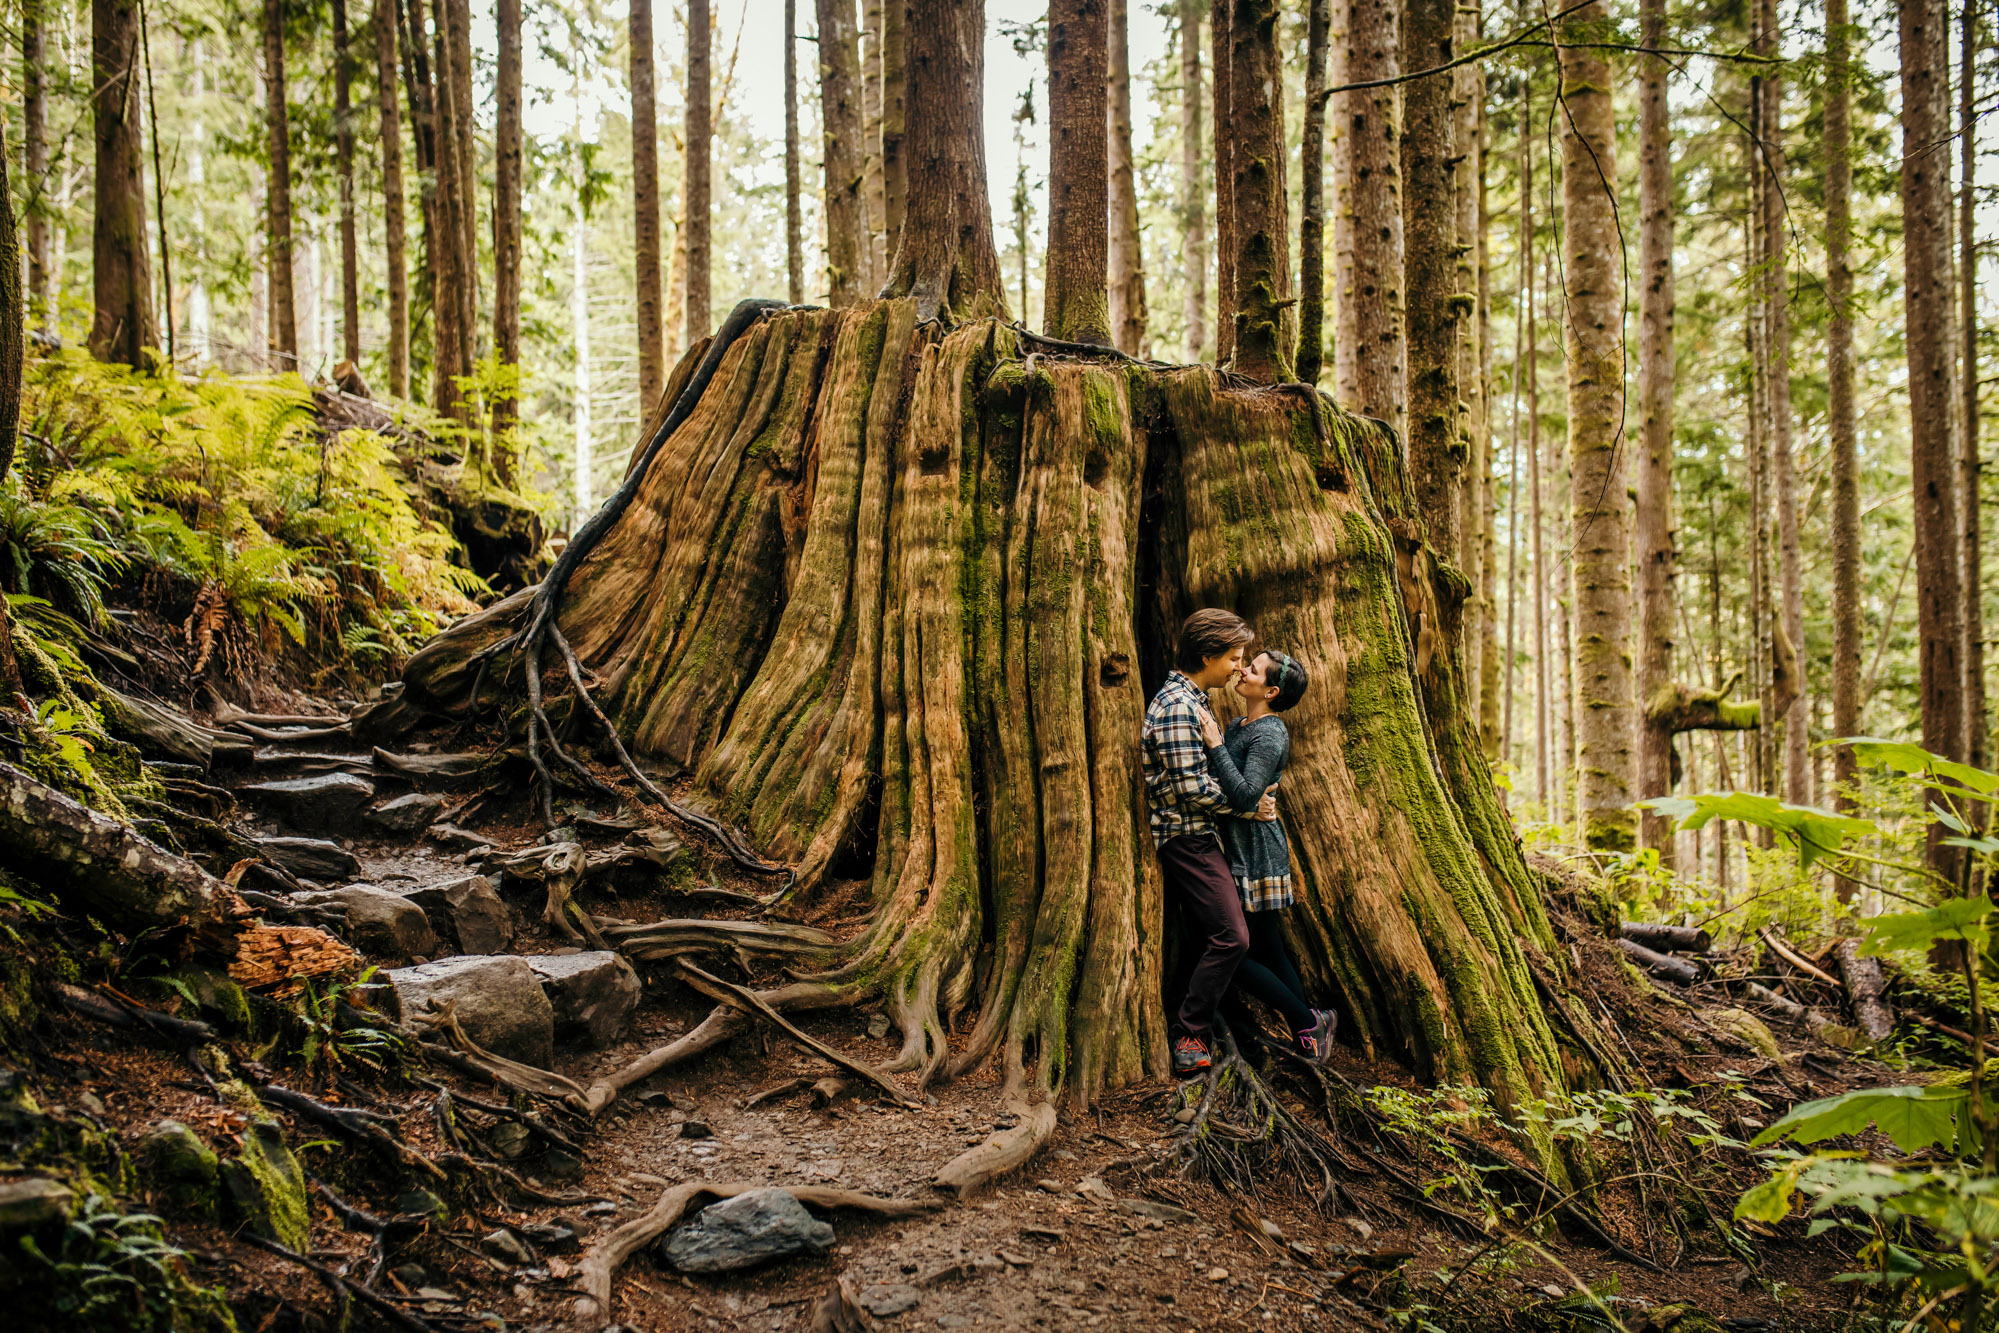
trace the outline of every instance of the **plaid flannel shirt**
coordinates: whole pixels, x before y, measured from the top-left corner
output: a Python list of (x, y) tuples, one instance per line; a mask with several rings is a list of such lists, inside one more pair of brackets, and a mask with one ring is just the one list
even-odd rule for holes
[(1150, 826), (1155, 848), (1173, 837), (1188, 835), (1219, 837), (1215, 816), (1230, 809), (1226, 797), (1210, 771), (1201, 728), (1202, 715), (1210, 713), (1204, 693), (1183, 673), (1173, 670), (1148, 707), (1143, 730), (1143, 769), (1150, 810)]

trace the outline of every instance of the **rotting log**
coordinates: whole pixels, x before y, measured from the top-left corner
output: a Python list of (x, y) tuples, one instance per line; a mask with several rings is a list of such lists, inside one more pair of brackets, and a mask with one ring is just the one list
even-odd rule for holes
[(231, 977), (251, 988), (289, 987), (303, 977), (348, 971), (358, 960), (348, 945), (312, 927), (262, 925), (237, 892), (193, 863), (156, 846), (125, 823), (84, 806), (12, 766), (0, 762), (0, 856), (9, 870), (48, 892), (66, 912), (93, 917), (123, 933), (159, 932), (178, 938), (178, 947), (224, 960)]
[(1712, 936), (1706, 931), (1698, 927), (1626, 921), (1619, 924), (1619, 936), (1657, 952), (1683, 952), (1706, 954), (1712, 948)]
[(1659, 953), (1629, 938), (1621, 938), (1616, 942), (1618, 947), (1653, 978), (1682, 985), (1693, 985), (1701, 979), (1702, 972), (1699, 966), (1691, 961)]
[[(912, 1089), (1000, 1060), (1000, 1104), (1075, 1103), (1166, 1071), (1161, 885), (1147, 834), (1136, 737), (1181, 617), (1199, 605), (1231, 605), (1310, 671), (1282, 796), (1301, 900), (1290, 920), (1311, 988), (1340, 1010), (1354, 1041), (1434, 1081), (1483, 1083), (1501, 1108), (1565, 1096), (1564, 1057), (1535, 980), (1569, 971), (1483, 762), (1458, 670), (1435, 650), (1465, 581), (1425, 547), (1395, 438), (1301, 386), (1249, 390), (1206, 367), (1170, 367), (1041, 342), (993, 320), (919, 323), (915, 302), (894, 299), (837, 310), (770, 310), (724, 328), (628, 478), (628, 493), (565, 572), (551, 627), (574, 660), (545, 662), (536, 697), (589, 696), (550, 735), (580, 753), (617, 733), (630, 755), (686, 774), (722, 822), (797, 876), (770, 907), (835, 891), (863, 901), (867, 924), (854, 936), (796, 952), (790, 982), (759, 994), (776, 1011), (883, 1001), (903, 1043), (883, 1072), (907, 1074)], [(411, 658), (400, 694), (355, 716), (356, 734), (379, 744), (424, 722), (517, 715), (530, 683), (516, 652), (540, 592), (513, 597), (454, 625)], [(595, 1110), (631, 1081), (741, 1030), (740, 1016), (725, 1013), (590, 1090)], [(693, 923), (650, 935), (660, 955), (691, 952)], [(609, 942), (635, 951), (645, 936), (606, 930)]]
[(1895, 1025), (1895, 1012), (1884, 996), (1885, 982), (1879, 959), (1859, 953), (1859, 939), (1849, 937), (1840, 941), (1835, 952), (1856, 1024), (1869, 1040), (1878, 1043), (1892, 1036)]

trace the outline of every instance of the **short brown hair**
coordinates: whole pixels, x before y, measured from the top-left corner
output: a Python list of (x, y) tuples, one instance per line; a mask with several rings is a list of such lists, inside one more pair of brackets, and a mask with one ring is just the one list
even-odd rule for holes
[(1215, 608), (1204, 608), (1193, 613), (1181, 626), (1175, 658), (1176, 668), (1187, 673), (1199, 671), (1208, 659), (1223, 655), (1233, 648), (1250, 644), (1256, 636), (1250, 626), (1233, 612)]

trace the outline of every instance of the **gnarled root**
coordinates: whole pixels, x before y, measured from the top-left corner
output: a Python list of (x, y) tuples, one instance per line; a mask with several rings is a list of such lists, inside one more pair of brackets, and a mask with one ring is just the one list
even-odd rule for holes
[(557, 1073), (517, 1062), (484, 1050), (466, 1034), (456, 1018), (453, 1003), (447, 1002), (436, 1013), (420, 1015), (420, 1021), (446, 1035), (463, 1058), (494, 1083), (583, 1111), (587, 1105), (589, 1095), (582, 1086)]
[[(610, 1311), (612, 1279), (618, 1267), (630, 1256), (660, 1237), (684, 1216), (694, 1202), (706, 1196), (726, 1198), (764, 1187), (754, 1183), (698, 1181), (670, 1187), (648, 1213), (623, 1225), (591, 1247), (580, 1262), (576, 1276), (583, 1293), (576, 1303), (572, 1328), (593, 1331), (607, 1322)], [(802, 1204), (822, 1209), (851, 1208), (889, 1217), (907, 1217), (921, 1214), (937, 1205), (927, 1201), (872, 1196), (853, 1191), (823, 1187), (792, 1186), (785, 1189)]]
[(910, 1095), (884, 1076), (798, 1029), (765, 1000), (746, 988), (715, 978), (683, 958), (676, 963), (684, 980), (696, 990), (764, 1019), (800, 1045), (854, 1075), (875, 1084), (900, 1105), (909, 1106), (917, 1104)]
[(711, 1049), (748, 1028), (750, 1024), (746, 1013), (732, 1005), (720, 1004), (696, 1027), (667, 1045), (657, 1048), (612, 1075), (594, 1081), (585, 1095), (584, 1112), (592, 1117), (600, 1115), (616, 1098), (623, 1089), (665, 1068), (693, 1058)]
[(1174, 1144), (1174, 1154), (1182, 1174), (1203, 1174), (1234, 1190), (1252, 1190), (1258, 1167), (1274, 1168), (1302, 1180), (1318, 1180), (1315, 1200), (1321, 1207), (1340, 1190), (1336, 1173), (1342, 1165), (1338, 1152), (1324, 1136), (1290, 1112), (1241, 1055), (1232, 1038), (1226, 1035), (1216, 1045), (1214, 1062), (1205, 1077), (1181, 1084), (1175, 1099), (1175, 1116), (1192, 1109)]
[(1024, 1165), (1040, 1152), (1053, 1136), (1057, 1121), (1056, 1107), (1047, 1101), (1029, 1107), (1017, 1107), (1021, 1120), (1015, 1127), (995, 1133), (950, 1161), (936, 1175), (932, 1183), (938, 1190), (962, 1198), (995, 1179)]

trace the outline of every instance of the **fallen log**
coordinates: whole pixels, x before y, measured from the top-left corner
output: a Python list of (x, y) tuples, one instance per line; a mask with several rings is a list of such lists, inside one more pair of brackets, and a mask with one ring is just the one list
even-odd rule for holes
[(1702, 975), (1700, 967), (1693, 962), (1659, 953), (1629, 938), (1619, 938), (1617, 946), (1628, 955), (1654, 979), (1684, 985), (1692, 985), (1699, 981)]
[(1839, 987), (1839, 981), (1803, 957), (1787, 945), (1775, 931), (1767, 926), (1757, 932), (1765, 945), (1796, 970), (1827, 985)]
[(1833, 1024), (1815, 1009), (1792, 1000), (1760, 984), (1751, 982), (1745, 988), (1750, 997), (1766, 1005), (1791, 1022), (1805, 1027), (1815, 1035), (1820, 1035)]
[(1706, 954), (1713, 947), (1710, 933), (1697, 927), (1625, 921), (1620, 923), (1619, 936), (1659, 953), (1684, 952)]
[(159, 932), (178, 936), (188, 951), (220, 957), (235, 980), (253, 989), (296, 986), (303, 977), (348, 971), (358, 960), (351, 947), (312, 927), (262, 925), (237, 892), (192, 862), (159, 847), (124, 822), (88, 808), (12, 766), (0, 762), (0, 861), (53, 896), (66, 912), (90, 916), (123, 933)]
[(1859, 940), (1847, 937), (1838, 943), (1835, 952), (1856, 1023), (1872, 1042), (1886, 1041), (1892, 1034), (1895, 1024), (1894, 1008), (1884, 999), (1885, 983), (1879, 959), (1859, 953)]

